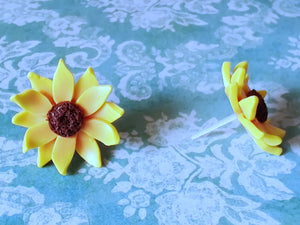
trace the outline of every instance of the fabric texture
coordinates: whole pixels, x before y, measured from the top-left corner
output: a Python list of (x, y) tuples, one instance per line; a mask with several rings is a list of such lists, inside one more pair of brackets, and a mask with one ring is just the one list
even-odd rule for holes
[[(113, 0), (11, 0), (1, 2), (0, 17), (0, 224), (117, 224), (289, 224), (299, 224), (300, 216), (300, 79), (300, 0), (241, 1), (237, 0), (176, 0), (123, 1)], [(11, 96), (30, 88), (30, 83), (27, 77), (28, 71), (52, 79), (60, 57), (64, 59), (77, 81), (88, 67), (92, 67), (100, 84), (113, 85), (113, 90), (108, 99), (126, 110), (124, 116), (113, 124), (121, 135), (121, 145), (107, 147), (99, 143), (103, 160), (103, 168), (92, 167), (76, 154), (70, 165), (67, 176), (61, 176), (51, 162), (44, 168), (36, 167), (37, 149), (22, 153), (22, 141), (26, 129), (12, 125), (11, 117), (22, 110), (9, 100)], [(201, 130), (207, 128), (233, 113), (229, 102), (224, 92), (221, 70), (223, 61), (231, 61), (233, 68), (239, 61), (248, 61), (251, 87), (257, 90), (267, 90), (266, 102), (272, 124), (286, 130), (287, 134), (283, 141), (284, 154), (280, 156), (270, 155), (259, 148), (237, 120), (207, 135), (193, 141), (191, 137)]]

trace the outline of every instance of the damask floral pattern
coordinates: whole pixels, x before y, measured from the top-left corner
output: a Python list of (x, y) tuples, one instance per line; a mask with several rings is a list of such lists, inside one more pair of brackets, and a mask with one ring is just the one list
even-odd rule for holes
[[(71, 0), (65, 5), (56, 0), (11, 0), (2, 3), (0, 9), (0, 131), (0, 224), (99, 224), (155, 224), (297, 224), (299, 220), (299, 193), (298, 186), (300, 154), (300, 102), (299, 94), (300, 42), (299, 29), (300, 5), (297, 0), (241, 1), (199, 0), (179, 1), (155, 0), (144, 1), (132, 0)], [(87, 165), (76, 154), (69, 169), (69, 176), (60, 177), (51, 163), (41, 169), (36, 167), (36, 149), (24, 154), (21, 149), (24, 130), (11, 125), (11, 117), (20, 110), (8, 100), (11, 96), (31, 87), (26, 77), (29, 70), (51, 78), (59, 58), (64, 58), (77, 80), (87, 67), (92, 66), (100, 83), (111, 84), (114, 88), (109, 99), (125, 109), (124, 118), (114, 124), (120, 130), (121, 144), (112, 148), (100, 147), (104, 167), (97, 168)], [(286, 152), (281, 156), (272, 156), (260, 150), (236, 120), (196, 140), (190, 140), (194, 134), (213, 125), (233, 113), (224, 93), (220, 69), (223, 61), (238, 62), (248, 60), (252, 86), (267, 90), (266, 102), (269, 110), (269, 116), (276, 126), (286, 129), (287, 133), (282, 145)]]
[(0, 146), (1, 150), (0, 155), (0, 168), (7, 168), (17, 166), (24, 167), (35, 164), (36, 158), (34, 152), (30, 153), (26, 156), (23, 155), (19, 150), (19, 146), (23, 144), (21, 140), (15, 141), (11, 139), (8, 139), (4, 137), (0, 137)]
[(283, 57), (278, 58), (274, 57), (271, 57), (271, 59), (269, 63), (270, 65), (274, 65), (276, 69), (280, 69), (281, 68), (286, 69), (290, 68), (293, 72), (294, 71), (300, 68), (300, 35), (297, 37), (288, 37), (288, 44), (290, 47), (290, 48)]
[[(129, 176), (129, 179), (132, 184), (137, 187), (142, 188), (156, 195), (160, 193), (165, 190), (179, 190), (184, 181), (195, 168), (192, 164), (188, 163), (185, 159), (172, 149), (164, 148), (157, 149), (157, 148), (150, 146), (145, 147), (147, 148), (142, 149), (138, 152), (133, 153), (129, 159), (128, 165), (126, 168), (126, 172)], [(153, 173), (156, 176), (152, 176)], [(147, 158), (144, 157), (146, 154)]]
[[(222, 147), (219, 145), (214, 145), (210, 149), (214, 157), (197, 158), (202, 166), (204, 174), (199, 176), (201, 177), (209, 175), (206, 171), (208, 169), (212, 169), (206, 164), (218, 165), (215, 171), (220, 177), (220, 185), (230, 190), (233, 188), (233, 179), (236, 178), (239, 184), (244, 187), (249, 194), (258, 196), (263, 199), (268, 200), (282, 200), (291, 199), (293, 192), (287, 188), (284, 184), (273, 178), (281, 174), (290, 174), (292, 170), (296, 165), (295, 163), (288, 160), (283, 157), (279, 158), (264, 154), (260, 152), (259, 148), (254, 146), (250, 137), (245, 134), (238, 138), (231, 141), (231, 144), (228, 149), (229, 154), (228, 156), (222, 153)], [(237, 173), (237, 177), (234, 175)]]
[(37, 41), (29, 41), (25, 42), (15, 41), (11, 43), (8, 43), (5, 36), (2, 36), (0, 40), (0, 54), (1, 64), (3, 64), (3, 66), (1, 66), (1, 75), (2, 73), (1, 80), (1, 88), (6, 89), (7, 90), (12, 79), (16, 77), (14, 76), (9, 75), (16, 72), (12, 65), (13, 61), (11, 60), (16, 57), (24, 56), (32, 51), (30, 49), (36, 46), (41, 42)]
[[(86, 6), (99, 8), (109, 15), (108, 16), (111, 22), (119, 22), (124, 23), (128, 18), (134, 30), (141, 28), (149, 31), (152, 29), (159, 29), (175, 31), (174, 24), (177, 24), (185, 26), (192, 24), (192, 25), (203, 26), (208, 24), (202, 20), (200, 15), (207, 14), (215, 14), (219, 11), (213, 6), (221, 0), (203, 1), (200, 3), (194, 0), (186, 2), (184, 1), (157, 1), (153, 0), (147, 1), (141, 1), (137, 0), (129, 1), (101, 1), (89, 0), (86, 2), (82, 1)], [(185, 8), (183, 11), (181, 7)]]
[(10, 1), (3, 4), (0, 10), (0, 21), (2, 21), (5, 23), (10, 24), (14, 24), (18, 26), (23, 26), (29, 23), (38, 22), (49, 20), (57, 15), (57, 12), (56, 12), (52, 10), (42, 9), (41, 6), (42, 3), (49, 1), (50, 0), (29, 0), (25, 2), (26, 1), (18, 0), (13, 0), (15, 1)]
[(147, 207), (150, 205), (150, 196), (146, 194), (143, 191), (139, 190), (138, 190), (133, 192), (128, 195), (128, 199), (122, 199), (117, 203), (120, 205), (127, 205), (124, 209), (123, 213), (125, 217), (129, 217), (134, 215), (138, 209), (138, 214), (141, 220), (145, 219), (147, 213), (146, 208)]
[(157, 202), (160, 206), (158, 210), (155, 213), (161, 224), (219, 224), (221, 218), (226, 217), (226, 220), (233, 224), (256, 224), (260, 223), (267, 224), (279, 224), (279, 223), (258, 209), (260, 205), (245, 198), (231, 195), (223, 191), (215, 185), (207, 181), (200, 183), (192, 183), (183, 191), (178, 193), (170, 192), (157, 198)]
[(120, 44), (118, 47), (116, 53), (120, 61), (116, 66), (116, 74), (121, 77), (118, 87), (121, 91), (122, 95), (130, 99), (139, 101), (144, 99), (148, 99), (151, 95), (152, 89), (149, 83), (152, 79), (156, 76), (154, 66), (154, 60), (149, 57), (145, 54), (146, 48), (143, 43), (135, 41), (131, 41)]
[(211, 94), (218, 90), (222, 87), (222, 83), (218, 82), (217, 77), (220, 75), (216, 72), (219, 65), (213, 60), (222, 60), (233, 57), (236, 53), (236, 49), (230, 46), (215, 44), (203, 44), (195, 41), (191, 41), (183, 45), (179, 45), (175, 50), (171, 49), (167, 49), (164, 54), (156, 51), (156, 61), (164, 65), (164, 69), (158, 74), (160, 79), (159, 86), (162, 88), (170, 85), (176, 88), (182, 87), (194, 92), (198, 92), (206, 94)]
[(6, 215), (8, 216), (12, 216), (18, 214), (22, 214), (26, 208), (33, 207), (37, 204), (39, 205), (43, 203), (44, 201), (44, 196), (38, 192), (35, 188), (31, 187), (30, 188), (21, 186), (16, 186), (18, 187), (1, 187), (0, 189), (1, 191), (0, 216)]
[(25, 213), (24, 212), (23, 221), (27, 224), (31, 225), (40, 224), (68, 224), (81, 225), (85, 225), (89, 224), (89, 220), (87, 216), (80, 208), (74, 207), (71, 203), (63, 202), (57, 202), (50, 206), (38, 206), (31, 208), (27, 209)]
[(300, 15), (300, 3), (296, 0), (286, 0), (288, 1), (280, 0), (276, 0), (272, 2), (274, 3), (273, 4), (272, 8), (278, 13), (283, 16), (295, 18), (293, 17), (299, 17)]

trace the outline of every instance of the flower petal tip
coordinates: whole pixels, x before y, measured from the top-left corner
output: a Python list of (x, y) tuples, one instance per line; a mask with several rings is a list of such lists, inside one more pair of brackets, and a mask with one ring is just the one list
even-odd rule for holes
[(59, 170), (57, 167), (57, 170), (61, 175), (66, 176), (67, 174), (67, 169), (63, 170)]
[(61, 175), (66, 176), (67, 174), (67, 170), (69, 166), (70, 165), (64, 166), (63, 167), (58, 164), (55, 159), (52, 159), (53, 162), (57, 170)]
[(15, 125), (17, 125), (16, 121), (17, 119), (16, 120), (17, 114), (13, 116), (11, 120), (11, 123)]
[(233, 73), (234, 72), (239, 68), (243, 68), (246, 72), (248, 69), (248, 62), (247, 61), (243, 61), (239, 63), (235, 66)]
[(11, 120), (11, 122), (12, 124), (26, 127), (28, 126), (24, 126), (22, 122), (21, 120), (20, 122), (20, 118), (19, 114), (17, 114), (13, 116)]
[(26, 148), (28, 147), (23, 145), (23, 147), (22, 152), (25, 153), (30, 149)]
[(27, 75), (27, 78), (30, 80), (38, 78), (38, 75), (37, 74), (33, 72), (29, 72)]
[(89, 73), (95, 75), (94, 71), (92, 67), (88, 67), (87, 70)]
[(19, 106), (20, 106), (17, 100), (15, 99), (17, 99), (17, 95), (14, 95), (10, 97), (10, 101), (13, 102)]
[(257, 91), (262, 97), (263, 98), (265, 98), (267, 94), (267, 91), (265, 90), (261, 90)]
[(22, 152), (25, 153), (29, 151), (31, 149), (32, 149), (29, 145), (27, 141), (24, 139), (22, 148)]

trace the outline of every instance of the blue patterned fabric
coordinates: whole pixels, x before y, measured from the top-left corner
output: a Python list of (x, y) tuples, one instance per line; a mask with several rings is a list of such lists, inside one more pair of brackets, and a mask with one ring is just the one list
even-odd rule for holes
[[(0, 15), (0, 224), (188, 224), (299, 224), (300, 216), (300, 51), (300, 0), (270, 0), (266, 1), (250, 0), (188, 0), (67, 0), (11, 0), (1, 2)], [(114, 89), (109, 99), (125, 109), (125, 115), (114, 124), (120, 132), (121, 144), (114, 147), (100, 146), (104, 164), (102, 168), (91, 167), (76, 154), (70, 165), (67, 176), (60, 175), (52, 163), (43, 168), (36, 167), (37, 149), (22, 154), (22, 141), (26, 129), (11, 124), (12, 115), (22, 110), (9, 100), (11, 96), (31, 87), (26, 74), (31, 71), (52, 79), (59, 58), (63, 58), (77, 80), (89, 66), (93, 67), (100, 84), (112, 84)], [(212, 125), (233, 113), (223, 87), (221, 72), (222, 61), (231, 61), (233, 65), (245, 60), (249, 62), (250, 87), (258, 90), (265, 89), (269, 92), (266, 98), (271, 123), (286, 130), (287, 134), (282, 145), (286, 152), (281, 156), (273, 156), (259, 149), (237, 120), (193, 142), (190, 138), (199, 131)]]

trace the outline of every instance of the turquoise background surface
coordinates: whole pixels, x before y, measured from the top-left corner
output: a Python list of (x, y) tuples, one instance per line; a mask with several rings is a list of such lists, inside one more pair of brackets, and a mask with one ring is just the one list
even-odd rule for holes
[[(300, 0), (243, 1), (198, 0), (141, 0), (72, 0), (66, 1), (52, 0), (12, 0), (1, 2), (0, 15), (0, 224), (189, 224), (299, 224), (300, 216), (300, 58)], [(126, 110), (124, 116), (114, 124), (121, 136), (121, 144), (113, 147), (100, 145), (104, 168), (93, 168), (76, 154), (70, 165), (67, 176), (60, 176), (52, 162), (43, 168), (36, 167), (37, 149), (22, 154), (22, 141), (26, 129), (11, 124), (11, 117), (22, 110), (9, 100), (11, 96), (31, 87), (26, 74), (31, 71), (52, 80), (59, 58), (63, 58), (77, 80), (89, 66), (93, 68), (100, 84), (112, 84), (114, 88), (109, 98)], [(190, 137), (233, 113), (224, 91), (220, 66), (225, 61), (230, 61), (233, 68), (239, 61), (249, 61), (250, 88), (268, 90), (266, 99), (271, 123), (286, 130), (287, 134), (283, 142), (284, 154), (280, 156), (273, 156), (259, 149), (237, 120), (193, 142)]]

